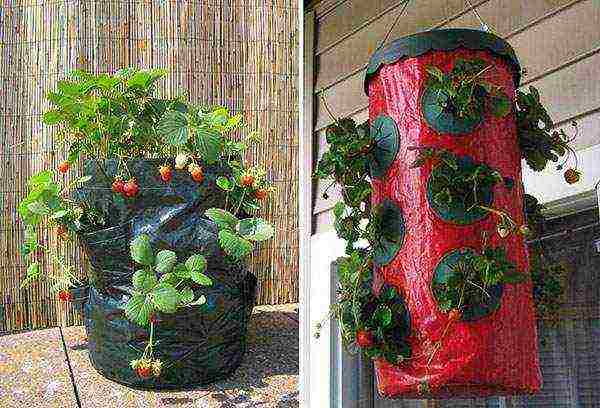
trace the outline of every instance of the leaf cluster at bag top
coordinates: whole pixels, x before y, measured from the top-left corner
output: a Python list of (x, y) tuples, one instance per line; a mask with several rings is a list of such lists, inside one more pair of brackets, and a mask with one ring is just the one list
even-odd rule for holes
[(509, 114), (511, 109), (509, 98), (505, 95), (501, 88), (484, 79), (483, 74), (492, 68), (486, 61), (479, 59), (458, 59), (455, 63), (451, 72), (446, 74), (433, 65), (427, 68), (428, 77), (427, 85), (437, 96), (438, 103), (442, 111), (450, 112), (458, 117), (473, 120), (479, 119), (486, 113), (490, 113), (497, 117), (503, 117)]
[[(22, 256), (29, 257), (36, 263), (36, 255), (49, 249), (37, 240), (36, 227), (45, 220), (57, 228), (57, 233), (62, 240), (70, 240), (76, 233), (111, 227), (111, 215), (103, 208), (95, 208), (84, 202), (75, 202), (68, 197), (72, 189), (91, 180), (88, 175), (62, 185), (60, 177), (68, 174), (70, 167), (80, 160), (95, 160), (100, 171), (112, 186), (115, 201), (137, 200), (141, 187), (126, 162), (133, 158), (163, 158), (163, 165), (156, 170), (163, 182), (170, 183), (173, 175), (172, 165), (178, 170), (187, 171), (199, 187), (208, 182), (203, 176), (203, 166), (220, 162), (227, 174), (219, 176), (215, 183), (226, 195), (222, 210), (231, 213), (234, 218), (241, 214), (251, 214), (260, 210), (262, 201), (275, 190), (267, 179), (267, 171), (261, 167), (247, 167), (242, 159), (247, 148), (261, 139), (257, 131), (248, 132), (245, 138), (233, 137), (233, 132), (242, 132), (245, 128), (241, 114), (231, 115), (226, 107), (206, 108), (185, 102), (182, 98), (160, 98), (155, 96), (157, 82), (165, 76), (166, 71), (159, 69), (144, 70), (124, 69), (112, 74), (91, 74), (76, 69), (67, 79), (59, 81), (56, 89), (47, 95), (53, 107), (43, 115), (43, 122), (55, 129), (61, 143), (67, 146), (69, 154), (57, 170), (44, 170), (29, 179), (29, 192), (19, 205), (19, 214), (26, 225), (26, 238), (21, 250)], [(258, 218), (245, 218), (229, 229), (222, 228), (220, 240), (224, 251), (233, 258), (241, 259), (249, 255), (254, 246), (251, 242), (263, 241), (273, 236), (274, 230), (265, 220)], [(117, 175), (109, 177), (105, 168), (106, 159), (118, 160)], [(39, 276), (39, 267), (33, 266), (26, 285)]]

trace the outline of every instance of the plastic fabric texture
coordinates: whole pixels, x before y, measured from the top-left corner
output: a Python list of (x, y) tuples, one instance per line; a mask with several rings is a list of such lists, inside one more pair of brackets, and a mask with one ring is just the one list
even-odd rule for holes
[[(511, 63), (492, 52), (457, 48), (450, 51), (428, 51), (415, 57), (397, 59), (392, 63), (380, 66), (368, 81), (370, 120), (384, 114), (391, 116), (396, 123), (400, 137), (398, 154), (386, 174), (373, 180), (373, 200), (375, 205), (390, 199), (402, 210), (406, 227), (403, 246), (389, 264), (375, 268), (375, 280), (395, 286), (405, 298), (411, 316), (412, 330), (409, 338), (413, 358), (396, 366), (379, 359), (375, 363), (379, 393), (386, 398), (409, 397), (425, 398), (472, 397), (534, 393), (540, 389), (541, 383), (531, 282), (502, 286), (499, 307), (482, 317), (469, 321), (462, 320), (449, 324), (449, 315), (439, 309), (432, 291), (432, 282), (441, 260), (453, 251), (462, 248), (482, 249), (482, 231), (487, 231), (488, 245), (505, 247), (510, 260), (525, 274), (529, 270), (526, 248), (522, 234), (513, 234), (502, 240), (496, 232), (496, 220), (494, 215), (463, 225), (444, 221), (428, 203), (427, 184), (432, 168), (430, 163), (418, 168), (409, 167), (418, 153), (411, 146), (433, 146), (447, 149), (460, 156), (469, 156), (501, 172), (502, 176), (514, 179), (512, 190), (498, 184), (493, 191), (493, 206), (505, 210), (519, 226), (524, 223), (521, 166), (514, 112), (503, 118), (488, 115), (469, 135), (461, 136), (439, 133), (428, 126), (423, 116), (421, 99), (426, 80), (426, 67), (433, 65), (448, 73), (457, 59), (481, 58), (494, 66), (485, 78), (502, 87), (509, 99), (515, 96), (514, 70)], [(439, 349), (430, 357), (439, 340)]]
[[(112, 178), (116, 173), (116, 161), (107, 161), (105, 167), (109, 180), (104, 177), (94, 162), (87, 163), (86, 174), (92, 175), (92, 180), (74, 192), (73, 199), (94, 208), (103, 209), (108, 227), (92, 231), (85, 224), (80, 227), (78, 237), (91, 263), (89, 296), (83, 308), (91, 361), (96, 369), (107, 378), (129, 386), (156, 389), (183, 389), (212, 382), (227, 376), (240, 365), (246, 348), (246, 336), (248, 323), (255, 300), (256, 279), (242, 264), (232, 265), (224, 261), (218, 242), (216, 225), (204, 216), (204, 210), (220, 205), (223, 199), (222, 193), (215, 184), (216, 177), (225, 171), (218, 167), (204, 167), (204, 182), (196, 184), (186, 171), (175, 171), (173, 179), (168, 183), (161, 181), (158, 172), (159, 160), (138, 160), (127, 162), (127, 167), (140, 186), (140, 193), (134, 198), (122, 198), (111, 191)], [(160, 378), (140, 379), (129, 366), (129, 361), (140, 357), (148, 341), (148, 331), (126, 319), (123, 310), (133, 290), (131, 280), (132, 273), (138, 268), (131, 259), (129, 253), (130, 242), (141, 234), (149, 234), (154, 250), (170, 249), (176, 252), (179, 259), (185, 259), (192, 254), (200, 253), (206, 256), (208, 263), (207, 274), (213, 279), (213, 285), (208, 287), (192, 287), (196, 296), (206, 295), (207, 301), (204, 305), (182, 309), (175, 314), (159, 314), (159, 322), (155, 327), (155, 356), (164, 362)], [(78, 304), (86, 293), (86, 288), (76, 288)]]

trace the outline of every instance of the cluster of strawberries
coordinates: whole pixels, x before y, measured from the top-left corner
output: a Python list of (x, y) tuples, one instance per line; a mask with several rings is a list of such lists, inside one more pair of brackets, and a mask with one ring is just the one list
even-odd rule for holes
[(159, 377), (162, 369), (162, 363), (159, 359), (140, 358), (142, 359), (133, 360), (130, 364), (132, 368), (141, 379), (147, 379), (153, 376), (155, 377)]
[[(247, 173), (243, 175), (240, 179), (240, 184), (244, 187), (248, 187), (250, 188), (254, 187), (255, 181), (255, 179), (253, 175)], [(262, 200), (266, 198), (268, 194), (267, 190), (262, 188), (257, 188), (253, 193), (254, 197), (259, 200)]]
[[(182, 170), (187, 168), (188, 171), (195, 182), (200, 183), (204, 180), (204, 176), (202, 167), (196, 163), (192, 162), (188, 164), (189, 160), (188, 154), (181, 153), (176, 156), (175, 161), (175, 168), (178, 170)], [(171, 181), (173, 176), (173, 171), (170, 165), (163, 165), (159, 167), (159, 171), (160, 177), (162, 181), (167, 183)]]
[(125, 197), (132, 198), (138, 194), (140, 189), (135, 178), (131, 178), (127, 181), (123, 181), (120, 177), (116, 177), (112, 184), (112, 191)]
[[(200, 184), (204, 179), (203, 168), (195, 162), (190, 162), (189, 156), (184, 153), (179, 153), (175, 159), (175, 169), (180, 170), (187, 169), (194, 181)], [(139, 194), (140, 188), (135, 178), (133, 177), (126, 181), (117, 175), (112, 184), (112, 191), (117, 194), (121, 194), (123, 197), (132, 198)], [(167, 183), (171, 181), (173, 176), (173, 171), (170, 165), (165, 164), (159, 167), (159, 174), (162, 181)], [(241, 177), (240, 183), (244, 187), (254, 187), (255, 181), (255, 177), (250, 174), (246, 174)], [(256, 199), (261, 200), (265, 199), (269, 192), (263, 188), (258, 188), (252, 192)], [(71, 166), (67, 160), (59, 164), (58, 171), (62, 174), (66, 174)]]

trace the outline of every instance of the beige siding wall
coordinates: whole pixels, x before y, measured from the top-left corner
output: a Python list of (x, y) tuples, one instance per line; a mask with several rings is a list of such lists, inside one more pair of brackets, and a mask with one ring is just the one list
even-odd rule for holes
[[(510, 41), (528, 73), (523, 80), (523, 87), (532, 85), (538, 88), (555, 121), (566, 126), (575, 118), (580, 122), (580, 134), (576, 142), (576, 149), (583, 149), (600, 143), (600, 71), (600, 0), (488, 0), (472, 2), (483, 19), (501, 36)], [(316, 95), (324, 95), (330, 107), (338, 117), (351, 115), (360, 120), (367, 119), (368, 100), (363, 90), (364, 70), (370, 56), (386, 33), (404, 2), (399, 0), (347, 1), (323, 1), (315, 10), (317, 18), (314, 85), (315, 99), (314, 139), (316, 155), (320, 156), (326, 147), (323, 129), (332, 122)], [(466, 9), (464, 0), (420, 1), (413, 0), (391, 34), (390, 40), (416, 32), (434, 28), (479, 28), (479, 23), (473, 13)], [(338, 198), (334, 192), (327, 201), (316, 196), (313, 212), (316, 226), (315, 233), (331, 228), (329, 210)], [(324, 187), (319, 183), (317, 193)]]

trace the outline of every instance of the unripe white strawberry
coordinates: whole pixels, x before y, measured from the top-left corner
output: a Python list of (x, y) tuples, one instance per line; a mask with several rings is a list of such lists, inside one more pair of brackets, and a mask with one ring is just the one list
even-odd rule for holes
[(185, 169), (189, 159), (188, 155), (185, 153), (180, 153), (176, 156), (175, 161), (175, 168), (179, 170)]

